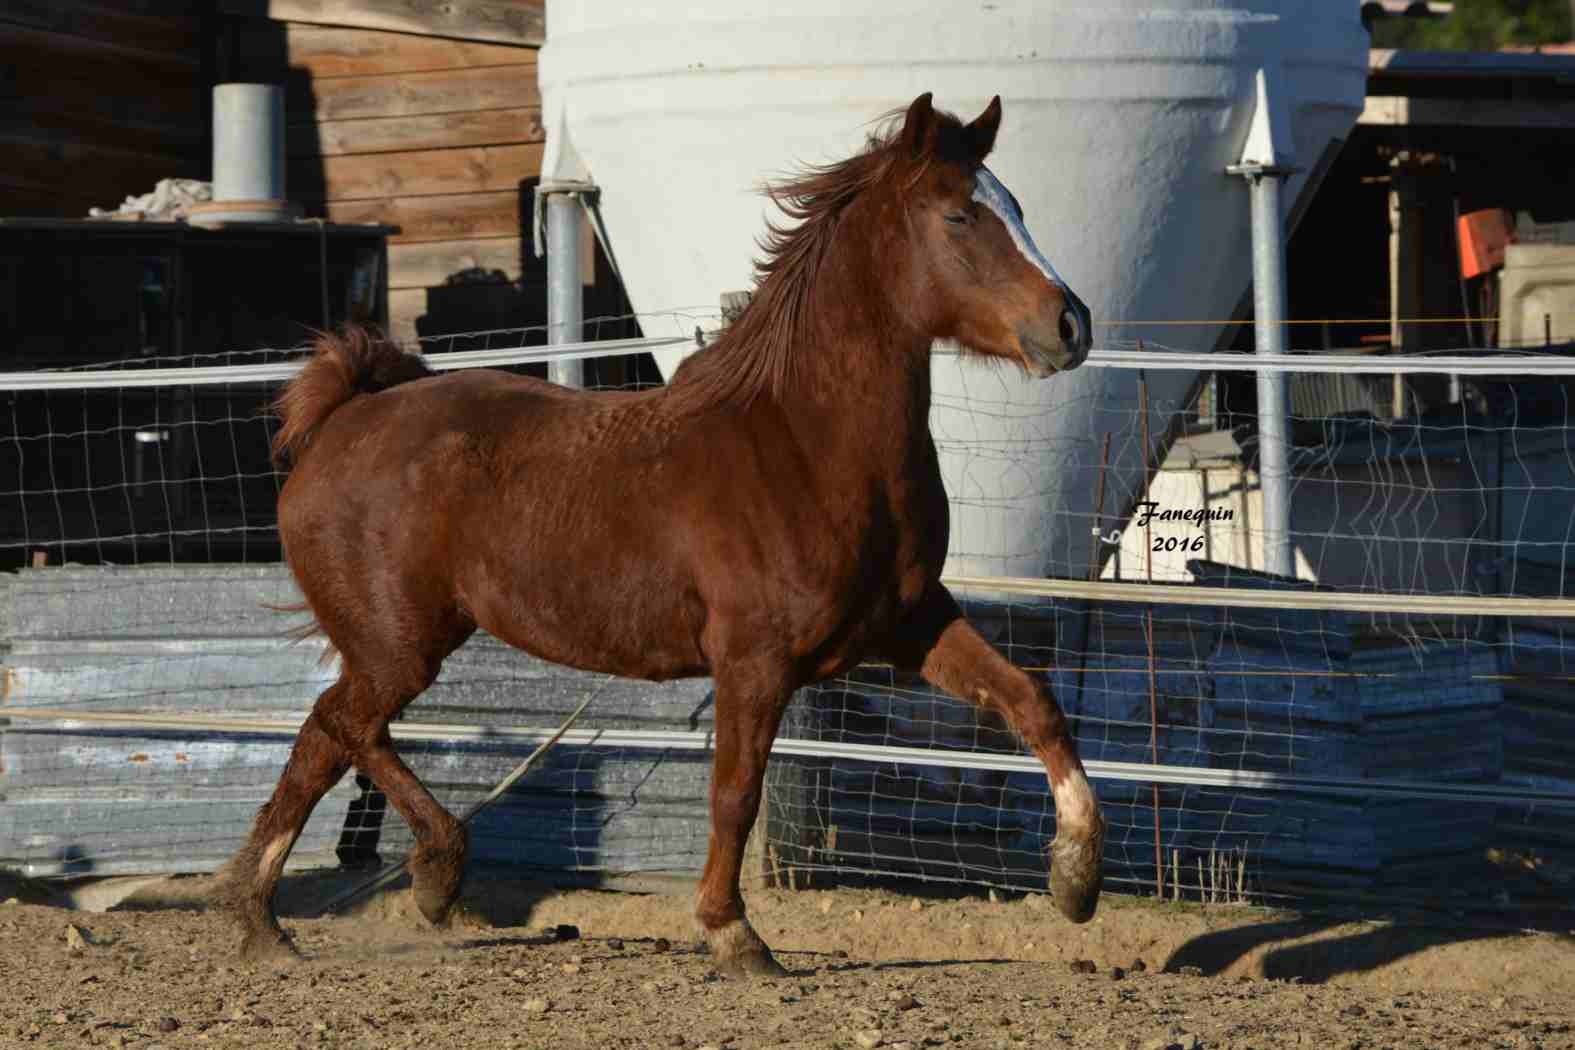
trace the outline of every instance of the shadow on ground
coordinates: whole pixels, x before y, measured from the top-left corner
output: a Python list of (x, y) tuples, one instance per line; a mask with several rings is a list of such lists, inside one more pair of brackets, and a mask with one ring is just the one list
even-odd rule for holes
[[(557, 891), (551, 886), (523, 881), (511, 882), (504, 888), (491, 881), (469, 880), (456, 907), (457, 915), (477, 925), (498, 929), (529, 927), (539, 901)], [(325, 918), (324, 906), (342, 893), (376, 875), (376, 870), (315, 869), (287, 873), (279, 880), (274, 909), (281, 920)], [(106, 910), (148, 912), (173, 910), (206, 911), (212, 907), (207, 895), (213, 881), (205, 876), (177, 876), (127, 881), (128, 894)], [(410, 876), (402, 873), (397, 879), (362, 898), (347, 903), (334, 913), (382, 919), (418, 918), (409, 894)], [(59, 899), (37, 903), (64, 904)], [(112, 895), (114, 890), (105, 886), (105, 892)]]
[[(1541, 934), (1511, 930), (1490, 924), (1421, 925), (1413, 923), (1353, 924), (1349, 918), (1309, 916), (1209, 931), (1194, 937), (1175, 949), (1164, 963), (1166, 971), (1192, 966), (1207, 976), (1218, 975), (1244, 964), (1264, 978), (1319, 983), (1344, 975), (1373, 972), (1411, 956), (1450, 945)], [(1575, 937), (1559, 933), (1556, 938), (1575, 945)]]

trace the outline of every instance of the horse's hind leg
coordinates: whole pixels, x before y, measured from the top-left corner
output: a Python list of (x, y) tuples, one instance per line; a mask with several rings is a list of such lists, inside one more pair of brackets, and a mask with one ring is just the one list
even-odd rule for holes
[(353, 760), (360, 771), (370, 777), (409, 825), (417, 842), (409, 857), (413, 897), (420, 911), (433, 925), (444, 926), (462, 887), (468, 840), (467, 828), (438, 803), (396, 753), (384, 719), (357, 749)]
[(786, 973), (748, 922), (739, 884), (745, 846), (757, 814), (769, 751), (791, 691), (775, 675), (753, 676), (730, 670), (717, 674), (715, 713), (715, 744), (710, 795), (712, 827), (707, 860), (699, 889), (696, 913), (717, 969), (725, 974), (775, 976)]
[[(287, 857), (316, 804), (340, 779), (350, 764), (345, 749), (326, 732), (315, 708), (299, 731), (289, 759), (270, 800), (259, 809), (247, 842), (219, 875), (214, 902), (232, 913), (244, 929), (240, 955), (251, 958), (294, 952), (288, 937), (279, 925), (273, 909), (273, 895)], [(342, 678), (319, 697), (318, 708), (344, 694), (347, 682)]]

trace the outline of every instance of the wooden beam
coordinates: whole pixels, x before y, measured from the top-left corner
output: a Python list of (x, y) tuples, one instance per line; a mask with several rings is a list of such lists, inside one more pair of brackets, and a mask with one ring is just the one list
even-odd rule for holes
[(415, 323), (417, 318), (427, 313), (427, 293), (425, 289), (402, 289), (390, 291), (388, 295), (389, 307), (389, 336), (400, 343), (414, 343), (418, 336)]
[[(43, 141), (0, 134), (0, 151), (7, 159), (7, 169), (27, 173), (25, 180), (54, 186), (74, 201), (91, 198), (93, 206), (117, 207), (126, 196), (142, 194), (152, 190), (159, 179), (185, 175), (182, 157), (176, 153), (124, 150), (72, 141)], [(86, 208), (72, 208), (85, 214)]]
[(290, 165), (288, 186), (292, 199), (313, 198), (332, 201), (422, 195), (510, 190), (516, 192), (523, 181), (540, 175), (543, 148), (540, 144), (371, 154), (307, 159)]
[(288, 131), (288, 149), (291, 156), (334, 156), (369, 153), (533, 143), (545, 141), (539, 106), (405, 117), (370, 118), (291, 126)]
[[(156, 114), (139, 114), (135, 117), (115, 118), (99, 112), (85, 112), (59, 107), (54, 99), (30, 99), (22, 114), (13, 118), (0, 117), (0, 138), (7, 140), (70, 141), (137, 152), (178, 153), (193, 157), (206, 140), (200, 128), (193, 122), (160, 122)], [(194, 177), (204, 172), (192, 172)]]
[(447, 0), (441, 4), (423, 0), (217, 0), (220, 13), (267, 18), (281, 22), (295, 22), (383, 30), (466, 40), (478, 40), (538, 48), (546, 38), (543, 0)]
[(1561, 129), (1575, 127), (1575, 101), (1531, 98), (1525, 100), (1392, 96), (1368, 96), (1358, 121), (1360, 125), (1401, 127), (1438, 126), (1485, 128)]
[(412, 73), (518, 64), (534, 58), (534, 51), (513, 46), (373, 30), (247, 20), (237, 29), (240, 59), (249, 70), (303, 70), (315, 80), (351, 76)]
[(440, 286), (453, 274), (476, 267), (490, 271), (502, 270), (511, 281), (520, 278), (522, 242), (519, 236), (461, 241), (395, 244), (389, 247), (389, 288), (395, 290)]
[(73, 39), (57, 41), (57, 46), (77, 46), (77, 42), (103, 44), (131, 53), (148, 56), (160, 64), (194, 65), (199, 59), (202, 42), (199, 4), (154, 4), (163, 14), (147, 14), (115, 9), (113, 5), (72, 0), (12, 0), (0, 6), (0, 22)]
[(15, 56), (54, 56), (72, 61), (174, 70), (195, 74), (200, 64), (200, 51), (196, 46), (178, 50), (164, 50), (140, 46), (135, 37), (114, 40), (18, 25), (0, 10), (0, 59), (9, 59)]
[(400, 226), (402, 233), (390, 239), (392, 243), (410, 243), (472, 239), (505, 236), (522, 237), (529, 221), (529, 204), (517, 190), (327, 202), (324, 213), (329, 220), (338, 223), (384, 223)]
[(287, 99), (288, 120), (293, 124), (350, 119), (404, 117), (509, 108), (540, 107), (540, 98), (534, 61), (511, 66), (440, 71), (436, 72), (331, 78), (319, 81), (303, 80), (291, 83)]
[(49, 186), (29, 185), (0, 174), (0, 216), (51, 217), (67, 217), (78, 218), (84, 216), (89, 205), (78, 207), (75, 201), (64, 199), (59, 186)]
[[(1389, 261), (1391, 321), (1390, 342), (1394, 353), (1414, 354), (1423, 350), (1419, 326), (1407, 320), (1421, 316), (1422, 218), (1418, 187), (1419, 166), (1404, 154), (1391, 160), (1389, 203)], [(1405, 376), (1397, 371), (1392, 381), (1391, 410), (1395, 419), (1403, 418), (1409, 412)]]
[[(6, 69), (5, 87), (15, 100), (0, 106), (0, 119), (37, 113), (80, 114), (103, 123), (123, 124), (129, 127), (157, 125), (203, 130), (201, 88), (196, 75), (190, 71), (122, 65), (114, 62), (74, 62), (46, 52), (29, 52), (10, 59), (0, 58), (0, 69)], [(123, 85), (120, 90), (107, 89), (107, 84)]]

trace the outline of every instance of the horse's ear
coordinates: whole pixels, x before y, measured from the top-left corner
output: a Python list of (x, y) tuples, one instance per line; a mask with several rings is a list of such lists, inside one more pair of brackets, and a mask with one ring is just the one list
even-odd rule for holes
[(1002, 111), (1000, 96), (996, 95), (982, 114), (964, 128), (977, 160), (982, 161), (992, 150), (1001, 119)]
[(911, 156), (917, 158), (930, 149), (933, 143), (936, 123), (932, 102), (932, 92), (925, 92), (917, 97), (908, 108), (900, 138), (903, 146)]

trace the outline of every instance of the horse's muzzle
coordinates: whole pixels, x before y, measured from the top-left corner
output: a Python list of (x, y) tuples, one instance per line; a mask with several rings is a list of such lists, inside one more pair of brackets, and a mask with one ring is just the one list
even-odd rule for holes
[(1018, 337), (1023, 349), (1024, 366), (1033, 375), (1043, 377), (1075, 368), (1085, 361), (1092, 345), (1092, 319), (1087, 307), (1069, 289), (1064, 292), (1065, 302), (1053, 318), (1036, 319), (1019, 328)]

